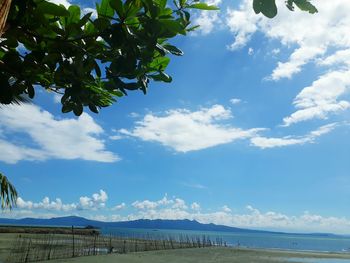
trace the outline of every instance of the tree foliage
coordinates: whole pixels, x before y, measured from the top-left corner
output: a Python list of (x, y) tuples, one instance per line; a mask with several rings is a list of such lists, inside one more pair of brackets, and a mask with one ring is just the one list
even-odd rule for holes
[(44, 0), (13, 0), (7, 21), (8, 28), (2, 36), (5, 40), (0, 42), (0, 82), (1, 86), (0, 97), (0, 103), (5, 104), (22, 101), (24, 93), (30, 98), (34, 97), (37, 86), (43, 87), (47, 90), (62, 94), (62, 113), (73, 111), (75, 115), (80, 115), (86, 106), (93, 112), (97, 113), (100, 108), (111, 105), (117, 98), (127, 94), (130, 90), (140, 90), (145, 94), (150, 80), (168, 82), (173, 80), (165, 71), (170, 61), (168, 54), (179, 56), (183, 54), (181, 50), (170, 44), (169, 40), (178, 35), (185, 35), (194, 28), (190, 26), (190, 16), (189, 9), (215, 10), (217, 8), (198, 1), (188, 2), (184, 0), (179, 0), (170, 3), (166, 0), (103, 0), (96, 6), (97, 18), (92, 13), (82, 14), (80, 7), (72, 4), (68, 9)]
[[(91, 13), (83, 14), (79, 6), (73, 4), (68, 8), (43, 0), (13, 0), (0, 46), (0, 104), (6, 104), (28, 100), (34, 97), (36, 88), (43, 87), (47, 90), (62, 94), (62, 113), (72, 112), (79, 117), (86, 106), (93, 112), (97, 113), (101, 107), (109, 106), (129, 91), (140, 90), (146, 94), (150, 80), (166, 82), (171, 82), (172, 78), (165, 71), (170, 61), (169, 54), (180, 56), (184, 53), (168, 41), (179, 35), (185, 35), (196, 28), (190, 26), (190, 9), (213, 10), (218, 8), (199, 1), (177, 0), (173, 2), (165, 0), (103, 0), (96, 6), (97, 18)], [(262, 13), (268, 17), (274, 17), (277, 13), (276, 0), (253, 0), (253, 7), (256, 13)], [(313, 14), (318, 11), (308, 0), (287, 0), (286, 5), (290, 10), (294, 10), (294, 5)]]
[(8, 181), (7, 177), (0, 173), (0, 192), (1, 208), (3, 209), (8, 207), (10, 208), (16, 204), (17, 196), (17, 192), (14, 186)]

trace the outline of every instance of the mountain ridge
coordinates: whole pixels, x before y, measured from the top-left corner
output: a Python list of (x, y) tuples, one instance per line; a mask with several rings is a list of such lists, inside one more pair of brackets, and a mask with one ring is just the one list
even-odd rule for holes
[[(142, 219), (127, 221), (111, 222), (107, 222), (92, 220), (77, 216), (67, 216), (63, 217), (55, 217), (47, 219), (33, 218), (28, 217), (26, 218), (18, 219), (0, 218), (0, 225), (29, 226), (54, 226), (69, 227), (73, 226), (82, 227), (91, 226), (99, 228), (110, 227), (130, 228), (141, 229), (159, 229), (182, 230), (205, 231), (230, 232), (241, 233), (262, 233), (285, 234), (285, 232), (258, 230), (247, 229), (221, 225), (217, 225), (212, 223), (206, 224), (201, 223), (195, 220), (183, 219), (179, 220), (159, 219)], [(332, 236), (335, 234), (321, 233), (316, 233), (314, 234), (307, 234), (305, 235)]]

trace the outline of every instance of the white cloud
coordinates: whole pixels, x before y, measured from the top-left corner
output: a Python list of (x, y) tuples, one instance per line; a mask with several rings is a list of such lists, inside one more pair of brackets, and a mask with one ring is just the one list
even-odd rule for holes
[(188, 208), (184, 200), (179, 198), (175, 198), (174, 203), (172, 207), (173, 209), (177, 209), (184, 210)]
[(231, 100), (230, 98), (230, 103), (234, 105), (239, 104), (243, 101), (242, 100), (237, 98), (232, 98)]
[(287, 137), (277, 138), (270, 138), (258, 136), (251, 139), (251, 143), (252, 145), (263, 149), (281, 147), (293, 145), (302, 145), (308, 143), (313, 143), (317, 137), (319, 137), (332, 131), (337, 125), (337, 123), (331, 123), (333, 124), (329, 124), (322, 126), (316, 130), (312, 131), (308, 134), (304, 136), (299, 137), (285, 136)]
[(52, 202), (49, 197), (44, 197), (41, 201), (37, 203), (32, 201), (27, 201), (20, 197), (17, 200), (17, 208), (22, 209), (29, 210), (38, 209), (43, 210), (62, 211), (85, 210), (95, 210), (100, 208), (104, 208), (106, 203), (108, 199), (108, 196), (106, 192), (100, 189), (99, 193), (94, 193), (91, 197), (83, 196), (79, 198), (79, 202), (74, 203), (64, 204), (60, 198), (57, 198)]
[(258, 29), (257, 22), (261, 18), (255, 14), (252, 8), (251, 1), (246, 0), (242, 2), (238, 10), (233, 9), (229, 8), (227, 11), (226, 19), (226, 23), (229, 29), (234, 35), (235, 40), (228, 48), (231, 50), (236, 50), (241, 48), (245, 46), (249, 41), (253, 33), (255, 33)]
[[(27, 160), (31, 161), (36, 160), (59, 159), (79, 159), (103, 162), (111, 162), (118, 161), (119, 157), (113, 153), (106, 150), (104, 141), (98, 137), (105, 132), (87, 113), (83, 113), (78, 119), (69, 118), (61, 119), (56, 118), (48, 112), (32, 104), (23, 104), (17, 105), (2, 106), (0, 109), (0, 129), (2, 129), (2, 135), (0, 139), (0, 144), (2, 151), (0, 157), (0, 161), (8, 163), (15, 163), (21, 160)], [(30, 142), (26, 142), (29, 136)]]
[(115, 211), (121, 210), (125, 208), (126, 208), (126, 204), (124, 202), (120, 204), (113, 207), (112, 210)]
[(211, 223), (235, 227), (248, 228), (255, 228), (271, 230), (298, 232), (329, 232), (342, 234), (346, 233), (350, 233), (350, 219), (334, 217), (326, 217), (308, 212), (305, 212), (300, 215), (294, 215), (290, 216), (280, 212), (271, 211), (263, 212), (249, 205), (246, 208), (246, 212), (240, 213), (233, 213), (229, 207), (225, 206), (222, 207), (221, 211), (205, 212), (201, 212), (195, 209), (190, 210), (167, 207), (159, 209), (151, 209), (141, 210), (134, 214), (130, 214), (126, 217), (120, 216), (114, 217), (121, 221), (126, 220), (149, 219), (183, 219), (196, 220), (202, 223)]
[(316, 56), (324, 53), (326, 48), (320, 47), (307, 46), (303, 46), (297, 49), (291, 54), (290, 59), (288, 62), (278, 62), (278, 66), (274, 69), (271, 75), (272, 80), (279, 80), (283, 78), (290, 78), (297, 73), (298, 73), (302, 70), (302, 66), (306, 64), (312, 59), (316, 57)]
[(123, 139), (123, 136), (119, 135), (113, 135), (108, 137), (110, 138), (108, 139), (115, 140), (119, 140)]
[(142, 210), (156, 209), (157, 207), (166, 205), (174, 203), (174, 201), (170, 199), (170, 201), (167, 196), (166, 194), (163, 198), (157, 201), (151, 201), (147, 200), (139, 201), (138, 200), (132, 203), (132, 206), (137, 209)]
[(104, 208), (106, 204), (105, 204), (108, 199), (108, 196), (106, 192), (102, 190), (100, 190), (99, 193), (94, 193), (91, 197), (83, 196), (79, 198), (79, 204), (77, 205), (77, 209), (81, 210), (85, 210), (94, 209)]
[(263, 130), (258, 128), (246, 130), (241, 129), (222, 124), (221, 122), (232, 118), (230, 110), (220, 105), (214, 105), (209, 108), (203, 108), (197, 111), (191, 111), (184, 109), (178, 109), (167, 111), (164, 116), (157, 116), (151, 113), (146, 115), (141, 121), (136, 122), (136, 126), (131, 130), (127, 130), (123, 129), (119, 131), (122, 134), (136, 137), (145, 141), (154, 141), (170, 147), (179, 152), (185, 152), (199, 150), (215, 146), (232, 142), (238, 140), (253, 137), (260, 131)]
[(248, 55), (252, 56), (254, 53), (254, 49), (250, 47), (248, 50)]
[[(210, 33), (222, 23), (221, 19), (219, 16), (219, 12), (221, 11), (200, 11), (198, 16), (193, 16), (195, 17), (191, 20), (193, 25), (197, 25), (201, 26), (194, 32), (196, 33), (200, 32), (199, 33), (203, 35), (206, 35)], [(220, 0), (209, 0), (211, 1), (206, 1), (209, 5), (213, 5), (218, 6), (220, 5), (222, 1)]]
[[(298, 9), (294, 12), (290, 12), (285, 6), (283, 1), (277, 1), (279, 13), (274, 19), (269, 19), (261, 15), (257, 15), (253, 12), (250, 0), (242, 0), (240, 7), (236, 9), (227, 9), (227, 23), (228, 27), (235, 37), (234, 42), (230, 45), (230, 49), (235, 50), (246, 46), (253, 34), (258, 31), (263, 33), (267, 38), (280, 41), (281, 45), (291, 49), (291, 55), (287, 61), (279, 61), (269, 78), (276, 81), (285, 78), (291, 78), (302, 70), (305, 65), (310, 63), (328, 67), (327, 72), (322, 74), (312, 85), (303, 89), (297, 96), (294, 101), (297, 111), (283, 119), (286, 126), (303, 121), (314, 119), (325, 119), (331, 114), (340, 113), (350, 107), (349, 101), (340, 99), (350, 90), (349, 76), (350, 68), (349, 60), (350, 56), (350, 18), (348, 14), (350, 10), (350, 6), (347, 1), (341, 0), (328, 1), (316, 0), (312, 2), (317, 6), (319, 13), (312, 15), (306, 12), (302, 12)], [(272, 54), (276, 54), (277, 49), (273, 49)]]
[(199, 211), (201, 209), (200, 205), (196, 202), (193, 202), (191, 205), (191, 209), (195, 211)]
[(195, 183), (183, 183), (184, 186), (197, 189), (207, 189), (208, 187), (201, 184)]
[(65, 0), (47, 0), (50, 2), (54, 3), (58, 5), (64, 5), (67, 9), (71, 4), (69, 1)]
[[(91, 197), (84, 197), (84, 203), (89, 211), (94, 210), (99, 214), (89, 212), (89, 219), (105, 221), (120, 221), (142, 219), (183, 219), (196, 220), (202, 223), (211, 223), (236, 227), (296, 232), (329, 232), (343, 234), (350, 233), (350, 219), (344, 217), (324, 216), (309, 212), (305, 212), (298, 215), (288, 215), (281, 212), (273, 211), (268, 211), (264, 212), (248, 204), (244, 212), (236, 213), (226, 205), (223, 206), (217, 210), (213, 209), (208, 212), (200, 206), (198, 202), (194, 202), (190, 205), (191, 211), (187, 208), (185, 200), (175, 197), (168, 199), (166, 194), (162, 199), (155, 201), (137, 201), (132, 204), (137, 211), (126, 215), (116, 214), (106, 214), (105, 211), (120, 211), (127, 206), (124, 202), (111, 209), (107, 209), (104, 204), (108, 198), (107, 194), (101, 189), (100, 192), (92, 195)], [(79, 207), (82, 203), (63, 204), (59, 198), (52, 202), (47, 196), (41, 202), (37, 203), (23, 200), (19, 197), (18, 207), (11, 212), (3, 211), (1, 215), (3, 217), (15, 218), (28, 216), (46, 218), (57, 216), (56, 212), (69, 211), (73, 211), (80, 212)], [(53, 213), (33, 213), (34, 209), (46, 210)]]
[(314, 81), (311, 86), (304, 88), (296, 97), (293, 103), (298, 110), (289, 116), (283, 119), (284, 125), (287, 126), (303, 121), (314, 119), (327, 119), (328, 115), (332, 113), (338, 113), (350, 108), (350, 104), (348, 101), (340, 99), (343, 95), (350, 91), (350, 69), (345, 71), (333, 71), (321, 76), (318, 80)]
[(132, 118), (136, 118), (140, 117), (140, 114), (139, 114), (135, 112), (131, 112), (128, 116)]
[(225, 204), (222, 208), (223, 211), (227, 213), (229, 213), (233, 211), (226, 205)]

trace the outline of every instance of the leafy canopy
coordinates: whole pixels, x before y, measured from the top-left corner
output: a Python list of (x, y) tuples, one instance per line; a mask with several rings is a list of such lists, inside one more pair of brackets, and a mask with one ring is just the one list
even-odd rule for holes
[(14, 186), (8, 181), (7, 177), (0, 173), (0, 192), (1, 208), (3, 209), (7, 207), (11, 207), (16, 204), (17, 196), (17, 192)]
[[(150, 81), (171, 82), (172, 78), (165, 71), (170, 61), (169, 53), (176, 56), (184, 55), (182, 51), (168, 42), (178, 35), (185, 35), (197, 27), (190, 27), (190, 9), (217, 10), (216, 6), (211, 6), (198, 0), (176, 0), (172, 1), (164, 0), (103, 0), (96, 5), (97, 17), (90, 13), (83, 15), (79, 6), (73, 4), (68, 8), (43, 0), (13, 0), (7, 21), (5, 32), (0, 43), (0, 104), (18, 103), (35, 96), (35, 90), (41, 86), (47, 90), (62, 94), (62, 113), (73, 112), (76, 116), (81, 115), (85, 107), (96, 113), (103, 107), (109, 106), (129, 91), (140, 90), (146, 94)], [(269, 18), (277, 14), (276, 0), (253, 0), (253, 7), (256, 13), (262, 13)], [(289, 0), (285, 3), (290, 10), (294, 10), (294, 4), (303, 10), (313, 13), (318, 10), (306, 0)]]
[(2, 36), (5, 40), (0, 43), (0, 103), (5, 104), (23, 101), (22, 95), (27, 94), (29, 98), (34, 98), (36, 86), (42, 86), (47, 90), (59, 93), (63, 95), (61, 100), (63, 113), (73, 111), (75, 115), (80, 115), (83, 111), (83, 107), (87, 106), (92, 111), (97, 113), (99, 108), (111, 105), (117, 98), (127, 94), (131, 90), (140, 90), (145, 94), (150, 80), (168, 82), (173, 79), (164, 71), (170, 62), (169, 53), (180, 57), (184, 52), (167, 42), (178, 35), (185, 35), (195, 27), (190, 28), (190, 16), (189, 9), (216, 10), (217, 8), (196, 0), (190, 3), (185, 0), (177, 0), (169, 4), (167, 0), (103, 0), (96, 5), (97, 17), (93, 17), (92, 13), (83, 15), (79, 6), (71, 5), (67, 10), (63, 5), (58, 5), (42, 0), (13, 0), (7, 22), (8, 28)]

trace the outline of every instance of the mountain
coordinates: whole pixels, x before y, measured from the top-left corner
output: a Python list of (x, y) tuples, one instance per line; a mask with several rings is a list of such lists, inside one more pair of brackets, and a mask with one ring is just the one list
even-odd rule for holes
[(82, 227), (88, 226), (92, 226), (100, 228), (105, 227), (109, 227), (153, 229), (163, 229), (184, 230), (207, 231), (239, 232), (268, 232), (266, 231), (250, 230), (226, 226), (222, 225), (208, 224), (202, 224), (197, 221), (193, 220), (163, 220), (159, 219), (155, 220), (143, 219), (131, 221), (115, 222), (104, 222), (86, 219), (86, 218), (74, 216), (70, 216), (66, 217), (61, 217), (46, 219), (29, 218), (17, 219), (12, 219), (0, 218), (0, 225), (7, 225), (30, 226), (73, 226), (71, 225)]
[[(0, 225), (34, 226), (63, 226), (68, 227), (72, 226), (81, 227), (92, 226), (98, 228), (112, 227), (144, 229), (163, 229), (182, 230), (205, 231), (233, 232), (238, 233), (266, 233), (285, 234), (282, 232), (278, 232), (246, 229), (213, 224), (202, 224), (195, 220), (190, 220), (186, 219), (182, 220), (169, 220), (155, 219), (157, 220), (142, 219), (130, 221), (114, 222), (106, 222), (91, 220), (82, 217), (72, 216), (68, 216), (66, 217), (59, 217), (47, 219), (28, 218), (18, 219), (12, 219), (0, 218)], [(295, 235), (329, 236), (336, 236), (338, 235), (323, 233), (316, 233), (314, 234), (292, 234)]]

